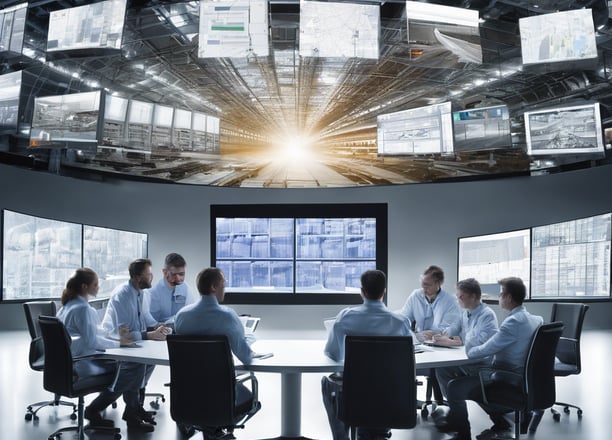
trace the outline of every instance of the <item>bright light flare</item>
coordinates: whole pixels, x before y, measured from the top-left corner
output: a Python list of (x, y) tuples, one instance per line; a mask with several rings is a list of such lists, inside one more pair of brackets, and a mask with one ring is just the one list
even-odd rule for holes
[(311, 158), (313, 140), (305, 136), (295, 135), (297, 136), (290, 136), (280, 139), (275, 142), (276, 147), (274, 152), (275, 156), (278, 160), (289, 161), (299, 161)]

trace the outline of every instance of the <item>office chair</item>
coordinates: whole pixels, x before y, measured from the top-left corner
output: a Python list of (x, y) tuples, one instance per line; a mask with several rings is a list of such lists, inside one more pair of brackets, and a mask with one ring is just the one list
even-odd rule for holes
[(410, 429), (416, 425), (416, 390), (415, 361), (412, 337), (399, 336), (346, 336), (345, 345), (345, 355), (342, 390), (339, 396), (338, 418), (351, 428), (351, 439), (355, 440), (356, 428), (363, 429), (383, 430), (395, 428), (400, 429)]
[(563, 330), (563, 322), (555, 322), (541, 325), (534, 334), (526, 360), (523, 375), (509, 371), (484, 369), (480, 371), (482, 394), (484, 403), (502, 411), (514, 411), (515, 416), (514, 431), (515, 439), (519, 439), (521, 434), (527, 433), (528, 427), (530, 432), (535, 432), (535, 426), (529, 426), (530, 416), (535, 412), (542, 411), (552, 406), (555, 400), (555, 378), (554, 369), (556, 349)]
[(61, 437), (64, 432), (76, 431), (79, 440), (83, 440), (85, 431), (93, 430), (113, 433), (116, 440), (121, 438), (120, 429), (112, 427), (84, 426), (84, 396), (96, 392), (101, 392), (110, 386), (115, 380), (117, 365), (114, 361), (114, 371), (94, 376), (80, 377), (74, 374), (74, 365), (82, 360), (89, 362), (99, 362), (107, 366), (111, 361), (100, 359), (94, 359), (90, 357), (73, 358), (70, 348), (71, 339), (62, 322), (57, 317), (42, 316), (38, 318), (45, 348), (44, 377), (44, 389), (65, 396), (78, 398), (77, 426), (72, 426), (61, 428), (49, 435), (48, 440), (53, 440)]
[[(226, 336), (180, 335), (167, 335), (170, 371), (170, 411), (172, 419), (181, 427), (191, 427), (202, 432), (205, 440), (211, 440), (223, 438), (234, 438), (232, 433), (235, 428), (243, 428), (246, 421), (262, 408), (258, 398), (258, 381), (252, 372), (236, 377), (232, 353)], [(236, 404), (236, 384), (250, 380), (252, 396), (246, 401)]]
[[(585, 315), (589, 307), (588, 305), (575, 303), (553, 303), (551, 315), (551, 321), (560, 321), (564, 323), (564, 330), (557, 347), (555, 366), (555, 376), (562, 377), (580, 374), (581, 370), (581, 365), (580, 342)], [(563, 410), (566, 414), (570, 414), (570, 407), (575, 408), (578, 418), (581, 418), (583, 412), (580, 407), (572, 404), (561, 402), (555, 402), (554, 405), (562, 406)], [(560, 413), (551, 407), (554, 421), (560, 421)]]
[[(44, 367), (44, 346), (38, 320), (39, 315), (55, 316), (56, 312), (56, 304), (52, 301), (39, 301), (35, 302), (27, 302), (23, 304), (27, 323), (31, 338), (29, 353), (29, 363), (31, 368), (36, 371), (43, 371)], [(72, 402), (60, 400), (61, 395), (55, 394), (53, 400), (39, 402), (28, 405), (25, 416), (25, 421), (38, 420), (38, 411), (44, 407), (53, 406), (72, 406), (72, 412), (69, 417), (74, 421), (77, 417), (77, 405)]]

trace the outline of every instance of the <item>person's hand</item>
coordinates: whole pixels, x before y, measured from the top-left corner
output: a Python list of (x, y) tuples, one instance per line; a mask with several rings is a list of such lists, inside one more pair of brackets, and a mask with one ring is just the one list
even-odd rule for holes
[(430, 330), (424, 330), (426, 331), (419, 332), (416, 334), (417, 338), (420, 342), (431, 340), (433, 338), (434, 332)]
[(449, 346), (457, 346), (462, 344), (460, 337), (450, 336), (446, 334), (436, 334), (438, 335), (433, 335), (433, 340), (436, 344), (440, 345)]
[(172, 330), (168, 327), (162, 324), (158, 326), (158, 327), (151, 331), (147, 332), (147, 339), (162, 341), (166, 339), (166, 335), (170, 334)]
[(120, 346), (128, 346), (132, 345), (135, 341), (131, 338), (128, 336), (130, 332), (129, 331), (129, 327), (125, 326), (120, 326), (119, 329), (119, 336)]

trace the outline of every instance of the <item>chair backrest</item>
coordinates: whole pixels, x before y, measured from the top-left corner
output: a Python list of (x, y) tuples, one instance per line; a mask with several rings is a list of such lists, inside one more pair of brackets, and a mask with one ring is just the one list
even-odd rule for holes
[(573, 373), (579, 373), (581, 369), (580, 342), (583, 325), (586, 312), (590, 306), (585, 304), (575, 303), (553, 303), (551, 314), (551, 322), (560, 321), (564, 323), (564, 330), (558, 346), (556, 355), (559, 360), (565, 364), (575, 365), (576, 369)]
[(554, 372), (555, 354), (558, 342), (563, 330), (563, 322), (553, 322), (539, 326), (532, 339), (525, 366), (525, 387), (524, 392), (527, 400), (525, 409), (529, 410), (538, 409), (545, 409), (551, 407), (555, 401), (555, 376)]
[(70, 348), (71, 343), (71, 339), (61, 320), (55, 317), (47, 316), (38, 316), (41, 331), (45, 349), (44, 374), (43, 384), (45, 389), (56, 394), (73, 397), (73, 360)]
[(52, 301), (33, 301), (31, 302), (25, 302), (23, 305), (29, 332), (32, 340), (41, 336), (40, 326), (37, 318), (42, 315), (47, 316), (56, 316), (56, 304)]
[(227, 337), (223, 335), (168, 335), (167, 340), (170, 369), (170, 411), (172, 417), (176, 422), (194, 426), (230, 426), (234, 424), (235, 418), (235, 371), (233, 358)]
[(26, 320), (31, 338), (31, 341), (29, 351), (29, 362), (30, 366), (33, 370), (42, 371), (44, 367), (44, 344), (42, 338), (38, 317), (42, 315), (49, 316), (55, 316), (56, 312), (56, 304), (52, 301), (35, 301), (23, 303)]
[(414, 351), (412, 338), (408, 336), (347, 336), (345, 342), (345, 354), (342, 396), (339, 409), (339, 418), (351, 426), (369, 428), (395, 428), (404, 429), (413, 428), (416, 424), (416, 384)]

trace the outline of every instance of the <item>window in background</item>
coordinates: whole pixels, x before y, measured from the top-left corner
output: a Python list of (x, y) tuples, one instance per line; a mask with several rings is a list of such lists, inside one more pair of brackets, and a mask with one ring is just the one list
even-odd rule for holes
[(549, 298), (568, 297), (572, 298), (597, 297), (610, 297), (610, 275), (611, 213), (599, 215), (545, 226), (534, 227), (532, 231), (532, 298)]
[(227, 301), (237, 303), (257, 303), (308, 304), (325, 303), (339, 304), (360, 302), (360, 276), (363, 271), (377, 268), (386, 272), (387, 262), (387, 213), (385, 204), (365, 204), (357, 205), (211, 205), (212, 245), (211, 263), (222, 269), (226, 277)]
[(59, 298), (67, 280), (82, 263), (82, 228), (80, 224), (54, 220), (4, 210), (3, 223), (3, 253), (2, 257), (3, 267), (3, 300), (27, 300), (37, 298)]
[(115, 287), (126, 282), (129, 278), (128, 267), (130, 262), (138, 258), (146, 258), (148, 250), (147, 246), (148, 238), (147, 234), (94, 226), (83, 225), (83, 266), (92, 268), (98, 275), (100, 284), (98, 297), (109, 296)]

